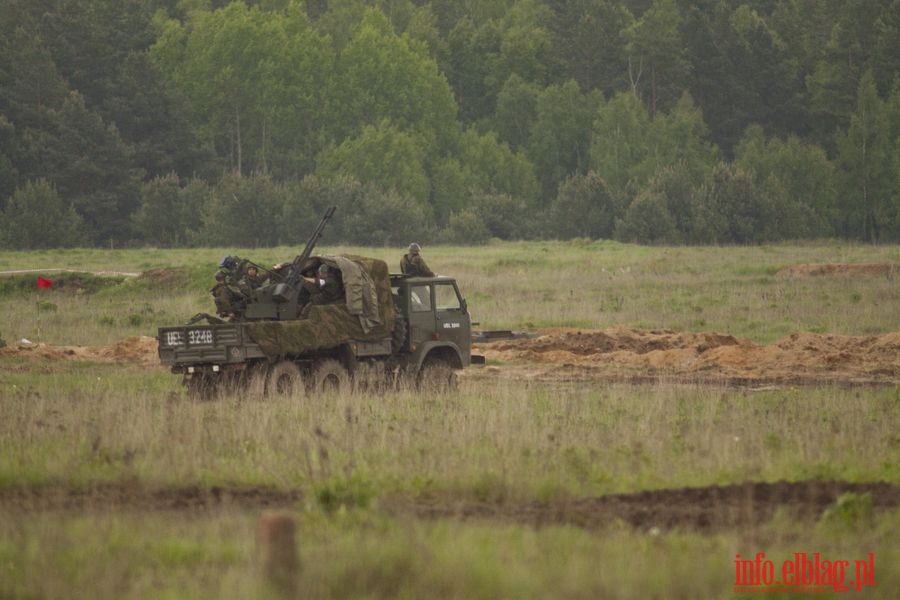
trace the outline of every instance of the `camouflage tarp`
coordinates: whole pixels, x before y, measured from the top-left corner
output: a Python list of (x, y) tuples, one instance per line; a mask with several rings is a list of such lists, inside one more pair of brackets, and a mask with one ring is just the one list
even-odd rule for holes
[(289, 354), (297, 355), (325, 348), (331, 348), (351, 340), (374, 341), (389, 338), (393, 329), (394, 313), (388, 268), (384, 261), (354, 256), (347, 256), (367, 274), (373, 285), (377, 299), (377, 324), (374, 319), (369, 321), (370, 329), (365, 331), (358, 316), (350, 313), (346, 303), (310, 306), (308, 318), (292, 321), (260, 321), (244, 323), (246, 330), (267, 355), (274, 356)]
[(363, 262), (374, 260), (355, 256), (321, 256), (321, 260), (330, 266), (338, 268), (341, 272), (345, 295), (347, 308), (350, 314), (358, 316), (363, 331), (367, 332), (377, 326), (382, 321), (378, 308), (378, 298), (373, 279), (363, 267)]

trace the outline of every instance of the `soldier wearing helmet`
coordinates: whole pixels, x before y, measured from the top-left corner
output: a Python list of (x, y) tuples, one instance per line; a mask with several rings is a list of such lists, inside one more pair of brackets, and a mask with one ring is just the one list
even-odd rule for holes
[(309, 293), (309, 302), (305, 308), (301, 312), (301, 316), (307, 316), (310, 305), (321, 305), (337, 303), (344, 299), (344, 292), (342, 283), (339, 281), (334, 269), (330, 268), (324, 263), (318, 267), (315, 277), (303, 277), (303, 281), (302, 288)]
[(428, 267), (420, 253), (421, 250), (420, 245), (414, 242), (409, 245), (409, 252), (403, 256), (400, 262), (401, 272), (405, 275), (413, 277), (434, 277), (435, 275)]
[(227, 317), (233, 320), (243, 311), (244, 305), (244, 296), (237, 287), (233, 285), (227, 272), (223, 270), (218, 270), (215, 275), (216, 283), (210, 292), (214, 298), (217, 314), (223, 317)]

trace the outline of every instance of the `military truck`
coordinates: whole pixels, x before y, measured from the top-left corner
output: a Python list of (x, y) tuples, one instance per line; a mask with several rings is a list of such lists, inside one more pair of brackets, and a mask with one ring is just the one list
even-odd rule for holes
[[(208, 398), (221, 390), (251, 387), (268, 395), (287, 395), (338, 390), (381, 390), (405, 384), (439, 390), (455, 389), (457, 371), (474, 363), (484, 363), (483, 357), (471, 355), (471, 321), (466, 302), (454, 278), (442, 276), (423, 278), (390, 273), (384, 260), (349, 255), (309, 256), (328, 214), (304, 251), (283, 273), (273, 272), (272, 280), (249, 296), (241, 313), (228, 322), (206, 315), (206, 323), (192, 322), (186, 325), (159, 328), (158, 335), (160, 361), (181, 376), (190, 394)], [(339, 274), (345, 299), (335, 304), (305, 306), (302, 280), (324, 263)]]

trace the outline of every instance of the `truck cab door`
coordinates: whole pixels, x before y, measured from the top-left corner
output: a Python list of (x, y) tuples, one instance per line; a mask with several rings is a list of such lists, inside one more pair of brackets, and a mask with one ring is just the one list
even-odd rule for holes
[(436, 339), (455, 343), (462, 354), (463, 364), (467, 364), (469, 359), (468, 355), (471, 341), (471, 321), (455, 282), (435, 282), (434, 287), (435, 323)]
[(411, 348), (417, 348), (423, 343), (433, 339), (432, 335), (435, 330), (435, 323), (432, 287), (430, 283), (411, 283), (408, 288), (407, 304), (409, 319), (409, 340)]

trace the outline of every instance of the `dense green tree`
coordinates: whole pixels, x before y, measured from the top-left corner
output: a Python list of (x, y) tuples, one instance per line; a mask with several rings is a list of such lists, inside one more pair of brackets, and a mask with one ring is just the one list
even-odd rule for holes
[(776, 203), (790, 213), (808, 212), (809, 228), (805, 231), (793, 227), (795, 234), (790, 237), (807, 237), (816, 233), (823, 236), (829, 234), (836, 215), (836, 180), (834, 167), (820, 147), (804, 142), (794, 135), (783, 141), (777, 138), (766, 140), (761, 126), (753, 126), (748, 129), (736, 150), (736, 164), (753, 174), (756, 185), (762, 186), (780, 200)]
[(372, 186), (364, 186), (358, 202), (352, 206), (352, 210), (348, 210), (344, 218), (343, 234), (346, 241), (358, 244), (381, 246), (404, 246), (414, 239), (424, 239), (430, 231), (428, 225), (429, 219), (422, 205), (416, 200), (404, 197), (395, 190), (387, 190)]
[(528, 145), (528, 154), (536, 169), (542, 185), (543, 197), (550, 198), (554, 196), (561, 181), (571, 174), (583, 174), (588, 170), (590, 158), (591, 127), (598, 108), (602, 101), (599, 93), (583, 95), (574, 79), (561, 86), (550, 86), (538, 95), (535, 120)]
[(497, 62), (500, 51), (501, 36), (498, 24), (492, 20), (475, 25), (472, 19), (466, 16), (457, 22), (448, 36), (449, 56), (444, 70), (451, 85), (459, 108), (460, 119), (465, 123), (472, 123), (494, 112), (496, 96), (504, 82), (499, 80), (499, 74), (493, 74), (491, 80), (497, 87), (493, 88), (488, 85), (493, 66)]
[(491, 233), (485, 224), (478, 210), (470, 207), (450, 215), (448, 226), (440, 231), (438, 241), (459, 244), (482, 244), (490, 239)]
[(891, 0), (849, 0), (840, 4), (840, 8), (833, 13), (833, 26), (823, 54), (817, 62), (814, 72), (808, 77), (806, 83), (809, 95), (809, 105), (814, 130), (822, 141), (829, 142), (836, 129), (846, 129), (857, 98), (857, 90), (863, 73), (871, 67), (873, 42), (884, 39), (875, 31), (875, 25), (885, 7), (890, 7)]
[(599, 173), (591, 171), (583, 175), (577, 174), (564, 181), (551, 207), (550, 226), (546, 236), (566, 239), (574, 237), (599, 238), (612, 238), (617, 220), (622, 217), (623, 205), (616, 197)]
[(208, 185), (202, 180), (192, 178), (185, 186), (173, 172), (166, 176), (155, 178), (141, 185), (140, 198), (140, 206), (133, 216), (135, 232), (140, 240), (148, 244), (166, 247), (184, 246), (198, 241), (202, 224), (202, 211), (204, 206), (209, 206), (211, 192)]
[(16, 158), (16, 135), (15, 128), (4, 115), (0, 112), (0, 198), (8, 197), (14, 191), (19, 175), (15, 164)]
[(648, 189), (639, 193), (634, 200), (628, 207), (622, 220), (617, 225), (615, 231), (615, 237), (621, 241), (648, 244), (662, 244), (675, 242), (679, 237), (675, 219), (668, 210), (666, 198), (660, 193)]
[(104, 244), (125, 242), (131, 238), (130, 215), (138, 206), (138, 186), (143, 173), (133, 166), (132, 148), (123, 142), (115, 128), (87, 109), (81, 96), (73, 91), (66, 99), (60, 110), (47, 111), (45, 125), (40, 129), (28, 129), (22, 137), (20, 170), (26, 173), (45, 173), (61, 197), (72, 204), (84, 220), (92, 242)]
[[(477, 191), (473, 196), (472, 205), (474, 213), (483, 225), (489, 237), (509, 240), (533, 237), (533, 219), (524, 200), (507, 194)], [(458, 233), (462, 224), (457, 218), (453, 223)], [(470, 227), (469, 234), (477, 235), (478, 230)]]
[(632, 25), (625, 31), (629, 81), (633, 92), (644, 100), (650, 114), (654, 115), (658, 110), (667, 110), (673, 106), (686, 88), (686, 79), (692, 67), (687, 57), (687, 49), (679, 29), (682, 22), (682, 16), (675, 0), (655, 0), (652, 6)]
[(672, 110), (664, 115), (658, 114), (651, 124), (648, 156), (640, 166), (638, 173), (641, 179), (645, 180), (664, 167), (676, 164), (686, 169), (693, 181), (699, 183), (707, 172), (713, 167), (718, 157), (718, 148), (707, 140), (709, 133), (702, 114), (690, 95), (685, 93), (681, 97)]
[(205, 243), (226, 246), (266, 247), (280, 244), (278, 218), (282, 212), (287, 196), (285, 187), (273, 181), (270, 175), (261, 173), (244, 176), (235, 173), (231, 173), (221, 179), (213, 190), (207, 205), (203, 209), (203, 225), (202, 238)]
[(842, 182), (841, 221), (838, 226), (842, 234), (874, 242), (881, 240), (885, 223), (893, 222), (893, 195), (896, 184), (895, 164), (893, 153), (896, 142), (890, 138), (890, 121), (885, 103), (879, 98), (872, 73), (868, 70), (859, 82), (855, 112), (851, 115), (849, 127), (845, 133), (839, 133), (837, 139), (839, 176)]
[(488, 87), (496, 94), (511, 75), (515, 74), (527, 81), (544, 86), (550, 79), (552, 64), (550, 60), (551, 46), (551, 34), (544, 25), (550, 20), (551, 12), (547, 6), (538, 0), (519, 0), (504, 15), (499, 21), (501, 39), (499, 53), (487, 78)]
[(469, 187), (491, 194), (506, 195), (525, 202), (529, 206), (534, 205), (539, 196), (539, 186), (532, 164), (523, 153), (512, 151), (508, 145), (498, 142), (495, 134), (491, 132), (483, 135), (470, 128), (462, 136), (456, 153), (463, 168), (472, 174), (473, 181)]
[(385, 190), (395, 190), (403, 196), (413, 199), (423, 207), (427, 206), (430, 190), (430, 184), (423, 160), (422, 140), (400, 130), (386, 119), (376, 125), (364, 127), (359, 137), (348, 139), (341, 144), (325, 149), (318, 158), (317, 175), (324, 177), (349, 176), (365, 184), (373, 184)]
[(190, 29), (170, 21), (151, 51), (154, 60), (168, 75), (169, 84), (191, 100), (194, 120), (203, 139), (214, 146), (225, 164), (238, 173), (275, 168), (281, 174), (302, 174), (312, 168), (312, 158), (319, 149), (318, 126), (324, 115), (324, 100), (328, 96), (325, 83), (332, 72), (333, 59), (326, 41), (315, 32), (303, 11), (296, 7), (286, 13), (266, 12), (235, 2), (216, 12), (195, 12)]
[[(679, 242), (691, 239), (694, 222), (693, 206), (696, 189), (700, 182), (695, 182), (691, 176), (690, 171), (684, 164), (678, 163), (662, 167), (653, 176), (639, 194), (664, 199), (666, 210), (674, 222), (675, 233), (666, 241)], [(638, 218), (641, 213), (635, 212), (633, 216)]]
[(408, 38), (397, 36), (381, 13), (369, 9), (351, 40), (339, 55), (337, 66), (338, 81), (332, 102), (338, 139), (357, 135), (364, 128), (388, 118), (399, 130), (414, 132), (420, 143), (419, 151), (433, 158), (459, 134), (456, 122), (456, 107), (450, 87), (423, 45)]
[(83, 229), (83, 222), (73, 207), (62, 199), (52, 185), (47, 180), (38, 180), (26, 184), (15, 192), (0, 212), (0, 247), (19, 250), (54, 248), (79, 246), (87, 241)]
[(593, 126), (593, 132), (590, 151), (590, 167), (601, 175), (605, 182), (618, 193), (622, 193), (635, 176), (635, 169), (649, 156), (649, 142), (651, 121), (647, 112), (639, 100), (631, 93), (620, 93), (607, 103), (600, 105)]
[(279, 237), (284, 244), (295, 245), (303, 244), (315, 227), (318, 220), (324, 212), (324, 208), (330, 206), (339, 206), (340, 211), (330, 226), (326, 230), (330, 239), (339, 239), (334, 230), (340, 227), (341, 215), (346, 207), (351, 206), (353, 195), (352, 189), (360, 187), (358, 182), (348, 177), (321, 179), (312, 174), (297, 182), (287, 183), (287, 193), (278, 221)]
[(492, 128), (497, 134), (500, 140), (509, 144), (511, 148), (516, 149), (525, 145), (531, 137), (531, 131), (537, 116), (537, 100), (540, 90), (538, 86), (528, 82), (514, 73), (508, 79), (498, 95), (495, 113), (492, 122)]
[(458, 159), (453, 157), (449, 157), (440, 161), (432, 170), (431, 181), (433, 202), (436, 224), (441, 225), (446, 224), (451, 215), (458, 213), (470, 205), (472, 194), (480, 183), (476, 180), (476, 176), (471, 169), (464, 167)]
[(628, 71), (624, 35), (633, 24), (634, 20), (630, 11), (616, 0), (562, 0), (548, 3), (553, 12), (548, 25), (552, 35), (552, 52), (551, 65), (559, 70), (559, 80), (574, 79), (584, 91), (598, 89), (609, 95), (626, 85)]
[(745, 244), (766, 241), (766, 226), (772, 216), (772, 212), (769, 198), (756, 187), (750, 174), (732, 163), (720, 163), (713, 170), (707, 180), (698, 190), (693, 211), (695, 222), (693, 228), (693, 242), (719, 244)]

